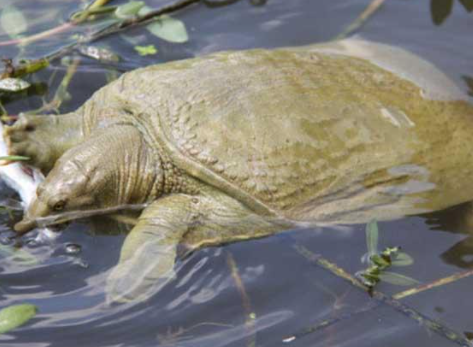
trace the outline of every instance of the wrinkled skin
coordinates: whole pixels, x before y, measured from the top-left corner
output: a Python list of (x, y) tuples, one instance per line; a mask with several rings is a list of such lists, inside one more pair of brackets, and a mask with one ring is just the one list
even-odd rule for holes
[[(131, 205), (147, 205), (136, 225), (126, 238), (119, 263), (110, 274), (106, 290), (110, 301), (145, 299), (173, 277), (177, 244), (184, 243), (190, 249), (264, 236), (299, 225), (364, 222), (372, 218), (389, 219), (442, 209), (472, 199), (473, 186), (469, 184), (473, 169), (472, 154), (473, 108), (448, 78), (429, 64), (406, 52), (382, 45), (352, 40), (329, 44), (289, 49), (229, 52), (144, 68), (128, 73), (99, 91), (75, 113), (56, 117), (27, 117), (5, 130), (11, 154), (30, 156), (32, 165), (41, 168), (48, 176), (38, 189), (36, 199), (15, 228), (20, 233), (28, 232), (41, 221), (55, 223)], [(40, 136), (45, 130), (58, 137), (46, 139)]]

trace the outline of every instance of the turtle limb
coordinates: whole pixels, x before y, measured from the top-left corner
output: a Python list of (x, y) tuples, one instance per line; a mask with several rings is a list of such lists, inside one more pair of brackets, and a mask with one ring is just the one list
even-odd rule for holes
[(66, 151), (81, 142), (83, 138), (81, 126), (81, 118), (80, 114), (71, 113), (57, 116), (43, 116), (21, 115), (17, 122), (10, 126), (5, 127), (3, 135), (7, 144), (10, 155), (14, 155), (25, 156), (30, 158), (29, 164), (40, 169), (45, 175), (50, 171), (59, 157)]
[(266, 236), (289, 227), (288, 223), (277, 221), (257, 215), (236, 200), (221, 193), (213, 191), (212, 194), (190, 195), (180, 194), (172, 195), (159, 199), (144, 210), (137, 224), (127, 237), (122, 248), (119, 263), (112, 271), (107, 281), (106, 292), (108, 301), (115, 302), (141, 301), (146, 299), (156, 292), (166, 283), (175, 276), (174, 267), (176, 259), (178, 245), (183, 243), (187, 250), (192, 251), (202, 247), (243, 240), (248, 238), (248, 232), (251, 231), (251, 238)]
[(470, 269), (473, 268), (473, 262), (472, 258), (473, 254), (473, 202), (468, 202), (439, 212), (435, 212), (427, 216), (427, 224), (429, 224), (431, 229), (446, 231), (467, 235), (457, 243), (441, 254), (441, 258), (447, 263), (462, 268)]
[(179, 194), (169, 196), (158, 200), (145, 208), (136, 225), (126, 238), (121, 251), (119, 262), (113, 269), (107, 280), (106, 289), (107, 301), (112, 302), (144, 301), (174, 277), (174, 267), (177, 246), (181, 240), (182, 236), (187, 232), (196, 218), (198, 200), (189, 195)]
[(273, 216), (265, 216), (254, 212), (238, 201), (225, 194), (216, 191), (199, 198), (202, 207), (198, 225), (195, 226), (184, 235), (182, 242), (185, 251), (178, 254), (183, 257), (192, 252), (204, 247), (215, 246), (252, 239), (264, 237), (295, 227), (293, 222)]

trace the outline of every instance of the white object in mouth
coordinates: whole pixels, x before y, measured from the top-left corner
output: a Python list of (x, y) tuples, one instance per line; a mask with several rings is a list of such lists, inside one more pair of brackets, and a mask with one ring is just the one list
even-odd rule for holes
[[(37, 169), (18, 162), (14, 162), (3, 166), (0, 160), (0, 178), (11, 188), (17, 192), (21, 200), (23, 209), (26, 210), (36, 195), (37, 186), (44, 180), (43, 174)], [(58, 234), (47, 228), (39, 228), (38, 240), (45, 239), (54, 239)], [(0, 156), (8, 156), (8, 152), (6, 143), (3, 137), (3, 125), (0, 121)]]

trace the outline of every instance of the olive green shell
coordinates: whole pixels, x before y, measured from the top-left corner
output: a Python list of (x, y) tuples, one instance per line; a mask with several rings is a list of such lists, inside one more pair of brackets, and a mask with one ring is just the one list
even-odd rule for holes
[[(431, 211), (469, 200), (473, 197), (473, 187), (470, 183), (473, 166), (472, 154), (473, 108), (444, 75), (427, 63), (407, 53), (402, 56), (407, 70), (412, 58), (411, 74), (406, 74), (383, 66), (361, 55), (340, 53), (328, 46), (311, 46), (295, 49), (257, 50), (218, 53), (204, 57), (157, 65), (127, 73), (97, 94), (94, 100), (110, 103), (108, 115), (101, 115), (101, 121), (123, 113), (135, 118), (137, 125), (156, 147), (171, 158), (174, 164), (201, 180), (226, 192), (263, 214), (272, 214), (300, 221), (337, 219), (341, 221), (360, 219), (369, 211), (380, 218)], [(422, 80), (416, 73), (416, 65), (431, 74), (432, 88), (428, 86), (429, 78)], [(90, 129), (95, 118), (85, 122)]]

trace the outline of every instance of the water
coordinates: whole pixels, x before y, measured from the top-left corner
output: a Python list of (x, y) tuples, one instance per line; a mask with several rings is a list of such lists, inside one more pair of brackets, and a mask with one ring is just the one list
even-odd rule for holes
[[(294, 245), (301, 244), (354, 274), (362, 268), (361, 258), (367, 250), (362, 226), (353, 226), (349, 230), (339, 231), (328, 228), (285, 233), (272, 237), (206, 249), (195, 253), (181, 262), (178, 278), (147, 302), (135, 305), (106, 305), (103, 290), (106, 274), (117, 261), (124, 236), (114, 223), (91, 220), (69, 224), (56, 240), (27, 243), (23, 248), (38, 258), (35, 265), (23, 265), (10, 259), (0, 258), (0, 307), (28, 301), (39, 306), (39, 314), (25, 326), (0, 337), (2, 346), (189, 346), (283, 346), (282, 339), (318, 322), (365, 307), (372, 301), (367, 294), (308, 261), (295, 250)], [(84, 57), (68, 89), (72, 97), (61, 106), (61, 113), (74, 110), (105, 82), (111, 71), (126, 71), (140, 66), (200, 55), (220, 50), (303, 45), (330, 40), (363, 11), (369, 0), (290, 0), (269, 0), (265, 6), (256, 7), (243, 0), (231, 6), (211, 9), (196, 5), (176, 15), (188, 26), (191, 40), (187, 44), (177, 45), (157, 40), (140, 27), (101, 41), (124, 58), (120, 64), (108, 67)], [(467, 77), (473, 77), (472, 18), (457, 1), (450, 16), (439, 26), (433, 24), (428, 2), (391, 0), (366, 25), (359, 34), (363, 37), (404, 47), (432, 61), (468, 92)], [(425, 283), (471, 268), (473, 264), (473, 239), (459, 223), (459, 208), (422, 217), (410, 217), (397, 221), (380, 223), (380, 247), (399, 245), (415, 259), (414, 265), (395, 270)], [(383, 303), (368, 312), (356, 315), (315, 333), (293, 341), (292, 346), (456, 346)], [(472, 278), (465, 279), (401, 300), (426, 316), (442, 322), (459, 333), (472, 332), (471, 313), (473, 304), (470, 298)], [(79, 1), (40, 0), (33, 5), (27, 0), (2, 0), (2, 4), (13, 3), (23, 10), (29, 21), (31, 34), (59, 25), (78, 7)], [(3, 102), (11, 115), (42, 106), (42, 98), (51, 99), (66, 69), (57, 60), (51, 67), (35, 76), (34, 80), (43, 86), (27, 97), (12, 98)], [(63, 34), (57, 37), (32, 44), (21, 52), (25, 57), (39, 57), (63, 45), (69, 38)], [(154, 43), (160, 52), (154, 57), (139, 57), (133, 49), (132, 39), (141, 45)], [(11, 218), (6, 214), (1, 216), (0, 240), (11, 248)], [(388, 294), (397, 293), (405, 288), (382, 283), (378, 289)], [(238, 268), (245, 295), (231, 274), (232, 258)], [(12, 46), (2, 46), (0, 56), (15, 57), (20, 51)], [(2, 185), (0, 199), (15, 198), (14, 193)], [(159, 6), (172, 1), (148, 0), (150, 6)], [(0, 32), (0, 42), (9, 39)]]

